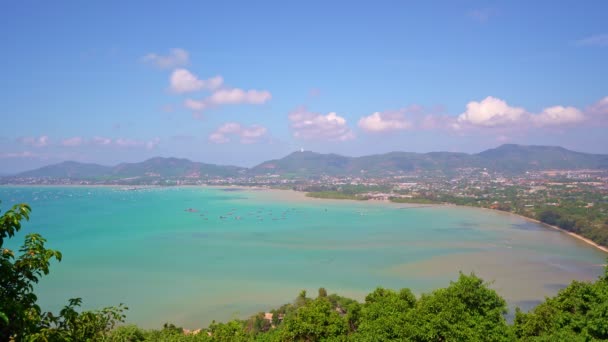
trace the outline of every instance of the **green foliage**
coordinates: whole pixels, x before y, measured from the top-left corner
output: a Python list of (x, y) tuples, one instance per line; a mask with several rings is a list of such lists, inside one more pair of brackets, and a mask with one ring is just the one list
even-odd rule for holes
[(34, 284), (38, 283), (41, 277), (48, 274), (50, 265), (52, 259), (60, 261), (62, 257), (61, 253), (45, 247), (46, 240), (38, 234), (29, 234), (25, 236), (24, 243), (19, 250), (20, 254), (17, 258), (13, 251), (3, 246), (6, 238), (11, 238), (22, 229), (21, 221), (29, 220), (30, 208), (27, 204), (19, 204), (14, 206), (0, 217), (0, 341), (12, 340), (19, 341), (94, 341), (103, 339), (119, 322), (123, 322), (125, 317), (123, 313), (127, 308), (123, 306), (105, 308), (101, 310), (80, 312), (75, 309), (81, 305), (81, 298), (71, 299), (68, 305), (63, 308), (57, 316), (50, 313), (43, 313), (36, 303), (37, 297), (34, 292)]
[(554, 210), (548, 209), (544, 209), (538, 216), (538, 217), (541, 222), (546, 223), (550, 225), (556, 225), (562, 216)]
[(525, 340), (543, 341), (548, 340), (557, 340), (563, 336), (577, 337), (569, 340), (608, 340), (608, 267), (606, 267), (607, 274), (594, 283), (590, 283), (574, 281), (571, 285), (560, 291), (556, 297), (549, 298), (528, 313), (524, 313), (518, 310), (515, 317), (514, 328), (518, 338)]
[(604, 222), (607, 218), (608, 214), (599, 202), (597, 206), (589, 208), (576, 201), (562, 201), (559, 206), (545, 207), (540, 209), (536, 217), (542, 222), (547, 224), (556, 226), (565, 230), (570, 231), (588, 238), (601, 245), (608, 246), (608, 225)]
[(392, 290), (377, 288), (375, 291), (366, 296), (365, 303), (361, 308), (360, 319), (357, 338), (366, 341), (379, 341), (402, 340), (411, 335), (412, 328), (409, 322), (408, 312), (413, 308), (416, 303), (416, 299), (409, 289), (403, 289), (398, 293)]
[(461, 274), (458, 281), (451, 283), (449, 287), (437, 290), (428, 295), (423, 295), (410, 315), (411, 324), (415, 327), (412, 339), (419, 341), (443, 341), (447, 340), (468, 341), (500, 341), (509, 340), (510, 330), (504, 317), (507, 311), (506, 302), (493, 290), (488, 288), (481, 279), (473, 275), (468, 276)]
[(61, 310), (58, 316), (55, 316), (51, 313), (45, 313), (42, 317), (40, 324), (40, 331), (28, 337), (29, 341), (95, 341), (102, 340), (118, 323), (123, 322), (125, 318), (124, 311), (128, 309), (121, 304), (117, 307), (110, 307), (95, 311), (89, 311), (79, 312), (75, 309), (80, 306), (82, 302), (80, 298), (69, 299), (69, 304)]
[(337, 312), (332, 306), (331, 302), (325, 297), (320, 297), (298, 308), (295, 312), (288, 314), (285, 318), (282, 328), (282, 334), (284, 340), (295, 341), (311, 341), (336, 340), (340, 337), (346, 337), (348, 330), (348, 325), (346, 319)]
[(111, 332), (107, 338), (108, 342), (136, 342), (145, 341), (150, 336), (146, 332), (139, 328), (135, 325), (123, 325), (125, 326), (120, 326), (115, 329)]
[(251, 337), (245, 330), (242, 322), (234, 320), (227, 323), (215, 323), (211, 324), (208, 330), (211, 333), (212, 341), (225, 342), (233, 342), (247, 341), (251, 340)]
[(28, 220), (31, 209), (27, 204), (19, 204), (14, 206), (0, 217), (0, 315), (2, 319), (0, 323), (0, 340), (8, 340), (10, 336), (20, 339), (36, 331), (39, 326), (41, 311), (40, 307), (36, 304), (37, 298), (34, 292), (34, 284), (38, 282), (40, 277), (49, 273), (49, 268), (52, 258), (60, 261), (62, 256), (60, 252), (45, 248), (46, 240), (38, 234), (30, 234), (26, 235), (24, 243), (19, 250), (21, 254), (16, 258), (14, 251), (3, 247), (5, 239), (13, 237), (22, 228), (21, 221)]

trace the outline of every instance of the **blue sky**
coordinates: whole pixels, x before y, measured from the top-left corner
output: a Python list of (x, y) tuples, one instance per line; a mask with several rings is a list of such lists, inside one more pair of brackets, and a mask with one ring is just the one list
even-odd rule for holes
[(455, 1), (414, 3), (402, 1), (317, 1), (295, 2), (248, 1), (202, 2), (75, 1), (39, 2), (5, 2), (0, 9), (1, 68), (0, 89), (0, 172), (13, 172), (68, 159), (105, 164), (142, 160), (156, 155), (183, 157), (206, 162), (249, 166), (300, 149), (356, 155), (395, 151), (454, 151), (477, 152), (506, 143), (560, 145), (585, 152), (608, 153), (608, 1)]

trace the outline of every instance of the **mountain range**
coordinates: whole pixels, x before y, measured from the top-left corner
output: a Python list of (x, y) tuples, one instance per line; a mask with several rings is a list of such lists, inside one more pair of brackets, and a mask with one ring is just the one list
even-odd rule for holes
[(447, 152), (416, 153), (408, 152), (396, 152), (358, 157), (347, 157), (334, 154), (322, 154), (311, 152), (295, 152), (281, 159), (268, 161), (251, 168), (248, 172), (254, 174), (277, 173), (275, 174), (314, 175), (324, 174), (333, 175), (358, 174), (362, 173), (375, 174), (418, 171), (439, 171), (448, 172), (455, 169), (471, 167), (482, 168), (509, 173), (518, 173), (535, 170), (562, 169), (608, 169), (608, 155), (592, 154), (571, 151), (561, 147), (549, 146), (526, 146), (510, 144), (506, 144), (499, 147), (474, 154)]
[(513, 174), (536, 170), (583, 169), (608, 169), (608, 155), (581, 153), (554, 146), (529, 146), (507, 144), (475, 154), (447, 152), (416, 153), (408, 152), (396, 152), (358, 157), (350, 157), (334, 154), (324, 154), (307, 151), (294, 152), (280, 159), (266, 161), (251, 168), (200, 163), (185, 159), (156, 157), (137, 163), (122, 163), (113, 167), (87, 163), (68, 161), (17, 174), (4, 179), (27, 178), (38, 178), (106, 181), (132, 179), (204, 179), (218, 177), (251, 176), (271, 174), (299, 177), (314, 177), (322, 175), (342, 176), (347, 175), (379, 175), (393, 173), (420, 171), (436, 171), (449, 172), (454, 169), (472, 167), (481, 168)]

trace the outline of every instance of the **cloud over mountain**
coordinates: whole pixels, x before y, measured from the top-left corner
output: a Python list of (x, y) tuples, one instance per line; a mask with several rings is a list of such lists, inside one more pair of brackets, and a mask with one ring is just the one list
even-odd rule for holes
[(368, 132), (372, 132), (376, 133), (390, 131), (406, 130), (412, 127), (412, 123), (405, 118), (406, 109), (401, 109), (403, 110), (395, 111), (375, 112), (369, 116), (363, 117), (359, 120), (358, 125), (360, 128)]
[(340, 116), (336, 112), (331, 112), (326, 115), (310, 112), (303, 108), (299, 108), (289, 114), (290, 127), (292, 131), (294, 138), (298, 139), (309, 140), (316, 139), (330, 141), (344, 141), (352, 139), (356, 136), (348, 126), (345, 118)]
[(479, 102), (471, 101), (466, 106), (466, 111), (459, 115), (457, 119), (459, 124), (468, 124), (476, 126), (481, 126), (492, 127), (516, 123), (522, 119), (526, 112), (523, 108), (510, 106), (503, 100), (490, 96), (489, 96)]
[(35, 137), (23, 137), (18, 139), (19, 142), (24, 145), (32, 147), (45, 147), (49, 145), (50, 144), (50, 140), (48, 136), (46, 135), (41, 135), (43, 136)]
[(572, 107), (555, 106), (546, 108), (539, 114), (530, 116), (532, 122), (540, 126), (550, 126), (557, 125), (572, 124), (581, 122), (585, 120), (585, 116), (579, 109)]
[(231, 136), (235, 136), (239, 137), (241, 143), (246, 144), (256, 143), (266, 135), (267, 131), (265, 127), (258, 125), (245, 126), (235, 122), (229, 122), (222, 125), (209, 135), (208, 140), (213, 143), (220, 144), (231, 142)]

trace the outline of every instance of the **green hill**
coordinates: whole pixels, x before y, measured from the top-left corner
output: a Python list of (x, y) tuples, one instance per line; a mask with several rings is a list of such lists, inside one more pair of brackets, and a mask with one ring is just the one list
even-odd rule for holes
[(218, 176), (225, 177), (233, 176), (237, 175), (239, 171), (245, 169), (233, 166), (224, 166), (190, 161), (188, 159), (155, 157), (139, 163), (122, 163), (112, 168), (111, 173), (112, 177), (139, 177), (144, 176), (151, 177), (174, 178), (201, 178)]
[(311, 152), (295, 152), (284, 158), (265, 162), (248, 170), (253, 174), (293, 174), (312, 177), (324, 174), (331, 175), (358, 175), (363, 174), (374, 175), (418, 171), (440, 171), (448, 173), (458, 168), (477, 167), (509, 173), (521, 173), (526, 171), (556, 169), (608, 169), (608, 155), (589, 154), (567, 150), (561, 147), (541, 146), (527, 146), (507, 144), (499, 147), (474, 154), (447, 152), (416, 153), (406, 152), (396, 152), (358, 157), (347, 157), (334, 154), (322, 154)]
[(39, 178), (85, 180), (112, 180), (130, 178), (155, 179), (180, 178), (188, 178), (201, 179), (211, 177), (228, 177), (235, 176), (244, 171), (244, 168), (233, 166), (226, 166), (194, 162), (187, 159), (155, 157), (138, 163), (123, 163), (112, 167), (93, 164), (88, 164), (70, 161), (47, 166), (37, 169), (20, 173), (10, 178)]
[(409, 152), (396, 152), (358, 157), (349, 157), (336, 154), (324, 154), (307, 151), (291, 153), (284, 158), (266, 161), (250, 169), (233, 166), (227, 166), (194, 162), (187, 159), (155, 157), (138, 163), (123, 163), (113, 167), (69, 161), (21, 173), (7, 178), (35, 178), (116, 180), (120, 179), (137, 178), (143, 181), (150, 179), (204, 179), (212, 177), (232, 177), (242, 175), (254, 176), (259, 175), (276, 174), (287, 177), (317, 177), (323, 175), (337, 176), (360, 175), (378, 176), (418, 171), (451, 173), (456, 169), (474, 167), (514, 174), (535, 170), (584, 169), (608, 169), (608, 155), (592, 154), (571, 151), (561, 147), (547, 146), (528, 146), (508, 144), (475, 154), (448, 152), (415, 153)]
[(111, 171), (111, 167), (94, 164), (83, 163), (71, 161), (67, 161), (47, 166), (37, 169), (20, 173), (15, 176), (17, 177), (40, 178), (63, 178), (80, 179), (97, 178), (107, 174)]
[(481, 165), (490, 169), (493, 169), (517, 172), (532, 170), (551, 169), (608, 169), (608, 155), (589, 154), (585, 153), (571, 151), (561, 147), (551, 146), (526, 146), (510, 144), (506, 144), (496, 148), (487, 150), (475, 155), (480, 158)]
[(249, 170), (249, 173), (256, 174), (263, 174), (268, 173), (286, 175), (318, 175), (322, 174), (335, 175), (343, 174), (350, 171), (351, 158), (334, 154), (323, 154), (307, 151), (302, 152), (294, 152), (285, 157), (280, 159), (267, 161)]

